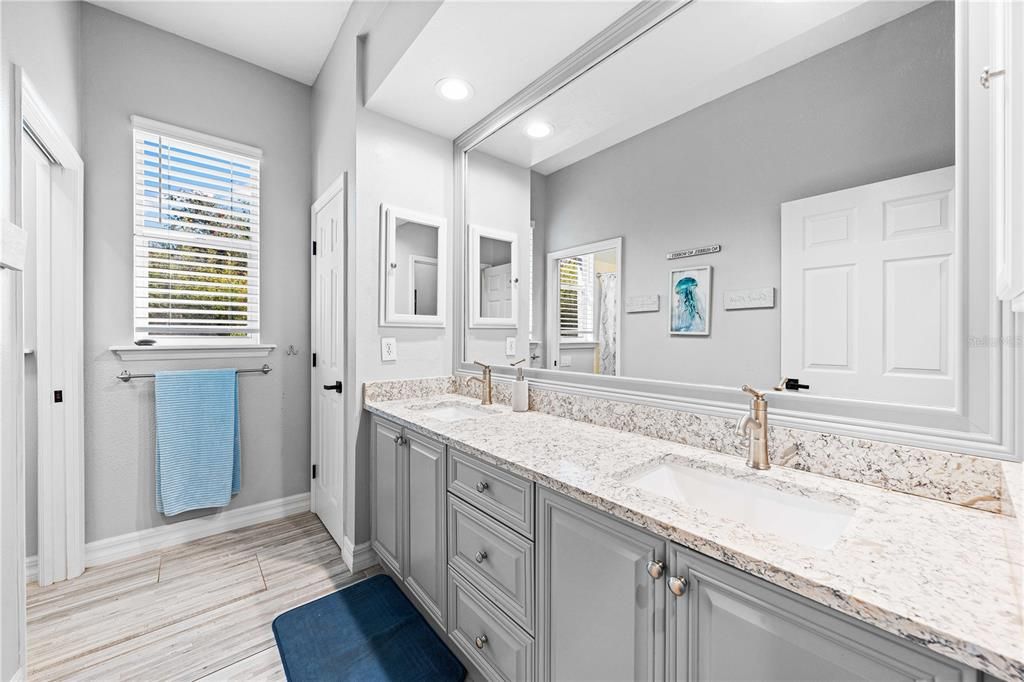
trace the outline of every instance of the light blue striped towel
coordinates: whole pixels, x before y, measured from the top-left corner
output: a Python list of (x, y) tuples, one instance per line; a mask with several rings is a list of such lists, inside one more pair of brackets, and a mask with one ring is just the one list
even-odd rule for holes
[(240, 448), (236, 369), (217, 369), (168, 372), (157, 372), (155, 380), (156, 406), (156, 508), (169, 517), (188, 510), (226, 506), (240, 487)]

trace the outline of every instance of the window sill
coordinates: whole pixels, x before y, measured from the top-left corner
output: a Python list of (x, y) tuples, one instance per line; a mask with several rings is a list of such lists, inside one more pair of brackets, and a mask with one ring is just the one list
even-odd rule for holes
[(112, 346), (108, 349), (123, 361), (146, 360), (207, 359), (232, 358), (253, 358), (266, 357), (276, 348), (276, 344), (240, 344), (236, 345), (216, 344), (195, 344), (193, 345), (160, 345), (148, 346), (126, 345)]

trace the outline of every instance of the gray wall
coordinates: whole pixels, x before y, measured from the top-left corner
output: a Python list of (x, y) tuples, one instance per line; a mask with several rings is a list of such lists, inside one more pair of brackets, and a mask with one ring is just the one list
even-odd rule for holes
[[(312, 91), (314, 193), (319, 196), (342, 172), (348, 172), (349, 191), (347, 238), (346, 384), (360, 389), (347, 392), (345, 534), (355, 545), (367, 541), (370, 535), (369, 494), (369, 422), (361, 405), (361, 385), (368, 380), (451, 374), (451, 267), (448, 273), (446, 304), (447, 323), (444, 328), (379, 327), (378, 317), (379, 206), (381, 202), (444, 217), (448, 220), (448, 260), (452, 263), (452, 142), (364, 109), (361, 95), (366, 77), (379, 84), (438, 3), (393, 2), (389, 4), (355, 1)], [(396, 337), (398, 345), (398, 361), (385, 363), (380, 360), (380, 337)]]
[[(780, 285), (780, 203), (954, 164), (954, 57), (953, 2), (938, 2), (718, 99), (547, 177), (547, 251), (624, 235), (622, 296), (661, 294), (661, 313), (623, 314), (621, 347), (623, 375), (719, 385), (774, 385), (779, 376), (780, 338), (779, 309), (725, 311), (721, 306), (725, 290)], [(672, 337), (668, 335), (667, 285), (670, 268), (680, 265), (713, 265), (713, 307), (709, 337)], [(720, 243), (721, 254), (669, 262), (664, 257), (669, 250)]]
[[(80, 3), (32, 2), (6, 2), (0, 4), (0, 122), (0, 217), (13, 218), (11, 189), (10, 104), (12, 100), (12, 67), (17, 64), (24, 69), (63, 130), (81, 151), (81, 137), (79, 121), (79, 60), (81, 9)], [(25, 519), (30, 554), (34, 554), (36, 531), (34, 457), (26, 461), (27, 483), (24, 500), (18, 490), (16, 429), (10, 429), (15, 395), (10, 382), (5, 381), (0, 399), (0, 572), (0, 680), (8, 680), (23, 663), (20, 659), (20, 567), (24, 557), (17, 541), (23, 506), (29, 512)], [(21, 341), (10, 336), (11, 328), (5, 325), (0, 330), (0, 361), (6, 378), (22, 364)], [(5, 270), (0, 272), (0, 310), (11, 311), (16, 301), (16, 281), (21, 277)]]
[[(132, 140), (129, 116), (137, 114), (263, 148), (261, 198), (261, 341), (279, 346), (268, 360), (274, 370), (269, 376), (251, 375), (240, 378), (242, 464), (241, 491), (231, 502), (232, 509), (309, 491), (309, 207), (311, 203), (310, 88), (200, 45), (88, 4), (83, 8), (83, 129), (87, 131), (84, 157), (87, 168), (85, 234), (86, 540), (91, 541), (167, 524), (210, 512), (194, 512), (166, 519), (154, 509), (154, 423), (153, 382), (142, 380), (125, 384), (113, 378), (124, 367), (140, 372), (191, 367), (259, 366), (263, 359), (127, 362), (117, 360), (107, 348), (132, 342)], [(284, 355), (290, 343), (301, 351), (297, 357)]]

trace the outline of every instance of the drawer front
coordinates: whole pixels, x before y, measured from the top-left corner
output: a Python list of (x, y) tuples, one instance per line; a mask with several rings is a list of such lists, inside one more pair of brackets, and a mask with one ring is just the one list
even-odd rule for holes
[(448, 478), (448, 489), (529, 538), (533, 538), (534, 494), (534, 483), (502, 470), (449, 447)]
[(449, 597), (449, 626), (448, 633), (451, 639), (489, 680), (532, 680), (534, 676), (534, 643), (532, 638), (512, 622), (461, 576), (451, 571), (448, 593)]
[(466, 579), (490, 598), (525, 630), (532, 632), (534, 615), (534, 548), (532, 543), (488, 517), (453, 495), (448, 495), (448, 564), (460, 572)]

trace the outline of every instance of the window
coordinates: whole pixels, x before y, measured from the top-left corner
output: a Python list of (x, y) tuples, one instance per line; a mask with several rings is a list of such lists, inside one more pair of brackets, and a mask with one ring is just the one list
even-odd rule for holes
[(134, 144), (134, 339), (154, 338), (159, 342), (259, 342), (259, 282), (260, 150), (133, 116)]
[(528, 241), (527, 245), (528, 249), (528, 296), (529, 300), (528, 305), (528, 335), (531, 342), (534, 340), (534, 260), (535, 256), (534, 249), (534, 239), (535, 221), (531, 221), (528, 234)]
[(594, 292), (595, 288), (594, 253), (563, 258), (558, 261), (560, 335), (562, 339), (584, 341), (594, 341)]

